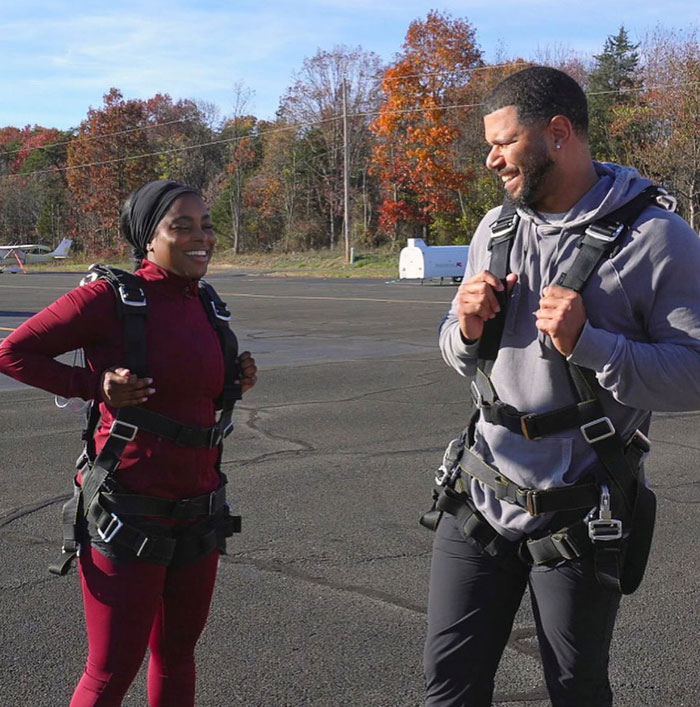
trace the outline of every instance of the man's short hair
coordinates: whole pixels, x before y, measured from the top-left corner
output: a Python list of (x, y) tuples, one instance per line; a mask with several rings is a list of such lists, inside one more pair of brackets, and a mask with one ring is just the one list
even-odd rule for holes
[(484, 101), (483, 115), (487, 115), (508, 106), (516, 107), (519, 122), (526, 126), (539, 122), (549, 122), (555, 115), (563, 115), (569, 119), (576, 133), (581, 137), (586, 138), (588, 134), (588, 110), (586, 97), (580, 85), (566, 73), (550, 67), (533, 66), (508, 76), (489, 92)]

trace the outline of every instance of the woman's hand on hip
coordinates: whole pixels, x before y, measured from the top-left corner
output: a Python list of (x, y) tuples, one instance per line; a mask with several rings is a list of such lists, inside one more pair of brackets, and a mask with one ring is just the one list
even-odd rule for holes
[(139, 378), (128, 369), (120, 366), (103, 371), (100, 388), (103, 401), (111, 407), (118, 408), (138, 405), (147, 401), (150, 395), (155, 394), (155, 389), (151, 387), (153, 380), (149, 378)]

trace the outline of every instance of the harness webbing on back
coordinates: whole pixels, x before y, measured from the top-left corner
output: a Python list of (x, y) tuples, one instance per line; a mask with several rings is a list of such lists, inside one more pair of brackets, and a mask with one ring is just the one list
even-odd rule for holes
[[(654, 505), (653, 495), (638, 478), (638, 468), (649, 447), (648, 439), (638, 430), (627, 442), (622, 439), (604, 410), (598, 395), (599, 387), (593, 372), (566, 361), (569, 377), (579, 402), (545, 413), (524, 413), (501, 401), (489, 377), (500, 348), (507, 310), (507, 297), (502, 297), (500, 314), (486, 323), (477, 349), (477, 372), (471, 386), (477, 409), (464, 440), (464, 450), (454, 469), (491, 487), (497, 499), (518, 505), (533, 515), (557, 511), (568, 512), (578, 509), (592, 509), (586, 517), (544, 537), (532, 538), (525, 543), (526, 552), (536, 565), (559, 559), (574, 559), (588, 552), (592, 543), (595, 551), (596, 573), (600, 582), (623, 593), (633, 592), (641, 581), (651, 540), (651, 532), (637, 540), (633, 560), (621, 569), (624, 549), (621, 516), (630, 527), (643, 522), (653, 527)], [(595, 480), (568, 487), (541, 489), (522, 488), (470, 450), (475, 424), (480, 414), (490, 423), (501, 425), (531, 441), (566, 429), (578, 428), (599, 459), (600, 465)], [(587, 227), (578, 244), (579, 251), (568, 271), (559, 277), (556, 284), (581, 292), (602, 261), (616, 252), (624, 237), (645, 208), (655, 203), (669, 208), (673, 200), (662, 190), (652, 185), (623, 206)], [(489, 270), (503, 282), (510, 271), (510, 256), (519, 221), (515, 207), (507, 200), (491, 229)], [(489, 546), (503, 550), (480, 513), (471, 504), (467, 494), (459, 494), (438, 477), (437, 482), (444, 487), (437, 501), (436, 508), (455, 515), (467, 534), (467, 526), (490, 540)], [(592, 516), (598, 506), (599, 518)]]
[[(76, 464), (82, 476), (81, 486), (76, 485), (74, 496), (63, 508), (63, 542), (61, 560), (49, 568), (55, 574), (65, 574), (78, 551), (79, 524), (84, 517), (95, 524), (97, 533), (103, 542), (118, 544), (134, 551), (136, 557), (166, 564), (192, 553), (211, 551), (216, 547), (221, 535), (226, 537), (240, 530), (240, 516), (229, 516), (225, 500), (226, 477), (219, 471), (222, 486), (215, 491), (201, 496), (173, 501), (165, 499), (112, 492), (110, 479), (119, 466), (124, 448), (143, 429), (183, 446), (219, 449), (218, 470), (223, 441), (233, 429), (232, 416), (235, 403), (242, 397), (237, 340), (229, 325), (231, 313), (210, 284), (199, 281), (199, 295), (206, 314), (217, 334), (224, 358), (225, 379), (221, 395), (217, 401), (219, 416), (215, 426), (204, 428), (191, 427), (140, 406), (118, 408), (107, 439), (99, 454), (95, 453), (94, 434), (100, 418), (98, 402), (92, 401), (87, 413), (86, 426), (82, 434), (86, 448)], [(81, 285), (101, 278), (109, 282), (115, 293), (118, 315), (124, 324), (123, 333), (127, 367), (140, 378), (148, 376), (146, 333), (148, 305), (139, 276), (105, 265), (93, 265)], [(122, 520), (122, 516), (160, 516), (174, 519), (220, 516), (219, 530), (203, 527), (199, 536), (193, 531), (183, 543), (164, 535), (150, 535)]]

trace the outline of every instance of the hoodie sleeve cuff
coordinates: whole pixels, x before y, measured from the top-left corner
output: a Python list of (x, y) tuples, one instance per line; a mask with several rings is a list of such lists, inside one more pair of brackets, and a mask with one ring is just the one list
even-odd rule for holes
[(586, 322), (574, 350), (566, 359), (573, 363), (600, 373), (612, 357), (616, 349), (619, 335), (600, 329), (595, 328)]

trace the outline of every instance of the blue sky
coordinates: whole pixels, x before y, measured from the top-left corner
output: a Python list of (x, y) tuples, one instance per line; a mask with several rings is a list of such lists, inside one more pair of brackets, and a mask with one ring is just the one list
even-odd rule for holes
[(90, 107), (102, 106), (102, 97), (112, 86), (120, 89), (126, 98), (148, 98), (161, 91), (175, 98), (196, 98), (215, 104), (222, 115), (232, 112), (235, 85), (241, 83), (254, 93), (247, 107), (260, 118), (273, 118), (279, 99), (306, 57), (341, 44), (373, 51), (388, 62), (400, 48), (411, 20), (424, 17), (431, 8), (449, 12), (454, 17), (466, 18), (476, 29), (476, 38), (488, 61), (501, 55), (534, 58), (539, 50), (561, 47), (585, 54), (599, 53), (606, 38), (624, 24), (634, 42), (658, 25), (674, 29), (700, 25), (700, 4), (695, 0), (604, 0), (590, 0), (584, 3), (561, 0), (476, 0), (435, 4), (412, 0), (167, 0), (0, 0), (0, 75), (1, 79), (0, 126), (36, 124), (63, 129), (79, 125)]

